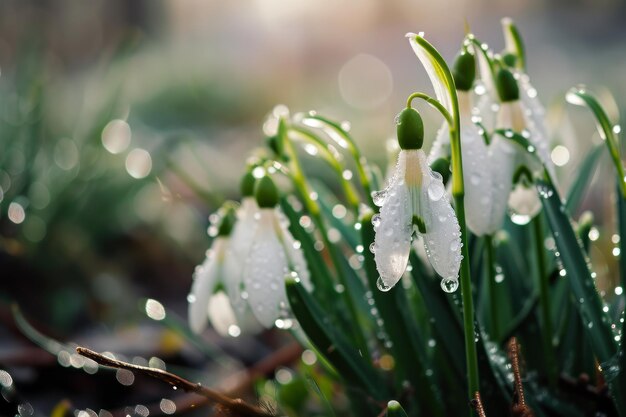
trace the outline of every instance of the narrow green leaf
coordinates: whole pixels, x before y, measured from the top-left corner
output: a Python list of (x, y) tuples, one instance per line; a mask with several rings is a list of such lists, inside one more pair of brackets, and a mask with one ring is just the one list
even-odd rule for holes
[(601, 155), (602, 146), (596, 145), (587, 154), (584, 160), (576, 170), (576, 177), (571, 185), (567, 195), (567, 199), (566, 206), (569, 214), (573, 216), (581, 203), (588, 185), (593, 177), (596, 165)]
[(342, 334), (338, 333), (329, 325), (330, 321), (316, 301), (306, 291), (301, 284), (289, 277), (286, 281), (286, 292), (292, 311), (303, 330), (320, 353), (326, 357), (329, 363), (333, 365), (342, 379), (349, 383), (361, 388), (370, 396), (378, 400), (383, 399), (386, 395), (386, 388), (380, 377), (372, 367), (369, 358), (363, 358), (357, 348), (349, 344)]
[(606, 112), (597, 99), (583, 87), (578, 87), (570, 90), (566, 95), (566, 100), (572, 104), (582, 106), (587, 106), (591, 111), (595, 118), (598, 131), (601, 137), (605, 142), (607, 146), (617, 173), (617, 180), (622, 196), (626, 199), (626, 178), (620, 155), (620, 147), (616, 131), (613, 126)]
[(623, 380), (626, 372), (615, 372), (614, 367), (619, 371), (618, 352), (610, 326), (609, 318), (603, 310), (603, 305), (595, 287), (595, 283), (590, 271), (588, 260), (577, 238), (569, 218), (565, 213), (565, 209), (556, 190), (549, 180), (537, 180), (537, 187), (546, 216), (553, 233), (560, 256), (567, 273), (567, 278), (574, 296), (579, 313), (590, 336), (589, 340), (595, 355), (600, 363), (615, 403), (622, 416), (626, 415), (626, 394), (624, 390), (626, 385)]
[[(408, 309), (405, 291), (400, 282), (387, 292), (380, 291), (377, 287), (378, 274), (373, 255), (369, 250), (363, 253), (365, 270), (374, 301), (383, 322), (383, 326), (391, 342), (390, 349), (396, 361), (395, 371), (397, 388), (402, 389), (403, 381), (410, 381), (416, 391), (419, 405), (431, 415), (442, 415), (441, 405), (433, 388), (433, 381), (425, 374), (424, 363), (425, 357), (414, 343), (409, 325), (405, 320), (404, 310)], [(363, 246), (368, 247), (374, 242), (375, 232), (371, 222), (372, 214), (371, 212), (361, 218), (361, 233)]]

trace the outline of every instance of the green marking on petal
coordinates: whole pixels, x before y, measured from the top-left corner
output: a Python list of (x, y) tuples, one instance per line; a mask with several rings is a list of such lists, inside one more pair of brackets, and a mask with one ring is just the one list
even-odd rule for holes
[(413, 225), (417, 227), (420, 233), (425, 234), (426, 232), (426, 228), (424, 220), (420, 217), (416, 215), (413, 215), (412, 222)]

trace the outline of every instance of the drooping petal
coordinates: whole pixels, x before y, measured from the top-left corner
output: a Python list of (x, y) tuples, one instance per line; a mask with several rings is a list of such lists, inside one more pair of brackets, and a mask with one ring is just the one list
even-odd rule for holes
[(313, 287), (311, 282), (309, 270), (299, 242), (295, 240), (288, 229), (289, 225), (289, 221), (279, 209), (277, 209), (277, 213), (279, 229), (278, 231), (284, 246), (290, 268), (296, 273), (304, 286), (308, 291), (312, 291)]
[(209, 297), (207, 310), (209, 319), (213, 328), (222, 336), (233, 335), (230, 333), (238, 334), (237, 330), (240, 330), (236, 316), (231, 304), (228, 296), (222, 291), (219, 291)]
[(460, 227), (447, 195), (440, 175), (432, 171), (426, 162), (426, 158), (423, 151), (417, 151), (420, 159), (423, 181), (418, 215), (424, 220), (425, 232), (420, 232), (424, 240), (424, 244), (428, 258), (435, 271), (444, 278), (457, 279), (462, 258), (461, 253)]
[(374, 257), (377, 269), (383, 284), (387, 287), (392, 287), (397, 283), (404, 273), (407, 267), (411, 244), (412, 220), (411, 200), (405, 177), (407, 167), (406, 158), (407, 152), (417, 152), (415, 151), (400, 151), (395, 173), (384, 193), (378, 195), (382, 197), (377, 203), (381, 206), (380, 214), (373, 217), (375, 233), (374, 249)]
[(512, 187), (512, 181), (517, 159), (515, 145), (514, 145), (498, 135), (493, 135), (489, 148), (489, 155), (492, 181), (490, 203), (491, 209), (489, 213), (489, 221), (484, 234), (492, 234), (501, 228), (507, 209), (508, 197)]
[(272, 327), (279, 316), (282, 308), (286, 305), (286, 292), (284, 286), (284, 279), (289, 270), (284, 249), (276, 233), (277, 221), (274, 209), (260, 209), (260, 216), (251, 247), (249, 255), (245, 262), (243, 279), (247, 300), (253, 313), (260, 323), (267, 328)]
[(435, 91), (438, 100), (451, 115), (453, 113), (451, 92), (452, 86), (449, 85), (444, 75), (444, 71), (437, 59), (438, 54), (423, 37), (423, 33), (418, 34), (412, 33), (407, 33), (406, 36), (409, 40), (412, 48), (424, 67), (429, 77)]
[(435, 140), (431, 146), (431, 150), (429, 154), (428, 159), (429, 164), (440, 158), (449, 156), (450, 152), (450, 139), (448, 123), (445, 121), (437, 132)]
[(478, 236), (488, 233), (492, 215), (492, 207), (495, 202), (492, 196), (493, 183), (496, 179), (492, 173), (491, 160), (488, 148), (477, 127), (470, 123), (462, 123), (461, 128), (462, 155), (465, 192), (465, 208), (468, 227)]
[(202, 332), (206, 326), (207, 322), (207, 311), (209, 299), (212, 294), (215, 287), (220, 282), (224, 256), (228, 242), (228, 238), (222, 237), (217, 237), (214, 242), (212, 248), (204, 262), (195, 269), (193, 282), (189, 298), (188, 314), (189, 324), (192, 331), (198, 334)]
[(527, 187), (521, 184), (517, 184), (509, 196), (508, 204), (512, 211), (517, 215), (526, 217), (529, 219), (533, 217), (540, 212), (542, 206), (536, 191), (535, 187)]
[(232, 306), (236, 311), (242, 313), (247, 307), (247, 303), (243, 300), (241, 296), (243, 281), (243, 268), (245, 259), (247, 259), (255, 232), (257, 223), (255, 216), (259, 210), (257, 203), (253, 197), (245, 197), (242, 201), (241, 205), (237, 211), (237, 219), (230, 238), (229, 252), (225, 260), (224, 267), (224, 284)]

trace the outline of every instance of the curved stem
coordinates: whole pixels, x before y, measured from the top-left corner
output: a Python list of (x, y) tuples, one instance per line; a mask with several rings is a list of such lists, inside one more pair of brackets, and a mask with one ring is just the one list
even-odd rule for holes
[(375, 208), (371, 194), (372, 194), (371, 182), (365, 168), (367, 162), (361, 154), (359, 149), (354, 140), (341, 125), (322, 116), (316, 115), (312, 115), (307, 118), (319, 121), (325, 124), (333, 129), (345, 140), (348, 145), (348, 149), (355, 163), (360, 182), (367, 197), (370, 207)]
[(339, 178), (347, 202), (354, 212), (358, 214), (358, 208), (360, 201), (354, 188), (351, 182), (347, 180), (343, 177), (343, 169), (339, 161), (328, 149), (325, 142), (307, 129), (297, 126), (291, 126), (290, 129), (300, 135), (306, 140), (318, 148), (323, 155), (325, 160), (328, 162)]
[(419, 92), (415, 92), (410, 95), (407, 99), (406, 107), (410, 109), (413, 99), (418, 98), (424, 100), (432, 106), (439, 111), (446, 120), (450, 127), (454, 126), (454, 121), (451, 115), (439, 101), (432, 97), (424, 93)]

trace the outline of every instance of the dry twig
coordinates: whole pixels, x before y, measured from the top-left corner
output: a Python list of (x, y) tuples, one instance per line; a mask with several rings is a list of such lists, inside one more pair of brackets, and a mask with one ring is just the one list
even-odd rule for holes
[(175, 387), (179, 387), (188, 392), (192, 392), (202, 396), (229, 410), (234, 416), (251, 417), (273, 417), (271, 414), (260, 408), (247, 404), (240, 399), (233, 399), (211, 389), (204, 387), (200, 384), (191, 382), (174, 374), (158, 369), (141, 366), (109, 358), (89, 349), (77, 346), (76, 350), (79, 354), (93, 360), (99, 364), (105, 366), (139, 372), (146, 375), (165, 382)]
[(520, 367), (520, 355), (519, 346), (515, 337), (513, 337), (509, 340), (507, 348), (508, 354), (511, 361), (514, 375), (514, 388), (515, 392), (514, 399), (514, 403), (512, 406), (512, 415), (515, 417), (534, 417), (534, 413), (526, 404), (525, 400)]
[(478, 417), (486, 417), (486, 413), (485, 413), (480, 394), (477, 390), (474, 394), (474, 397), (471, 402), (472, 407), (477, 411)]

